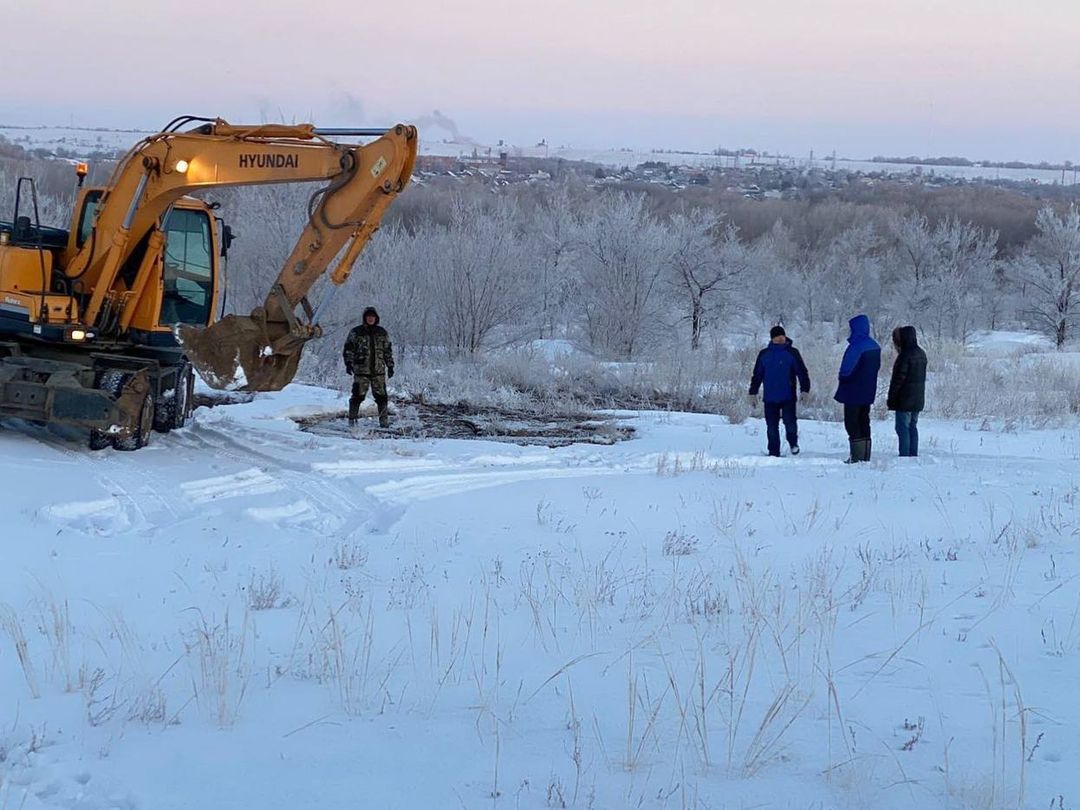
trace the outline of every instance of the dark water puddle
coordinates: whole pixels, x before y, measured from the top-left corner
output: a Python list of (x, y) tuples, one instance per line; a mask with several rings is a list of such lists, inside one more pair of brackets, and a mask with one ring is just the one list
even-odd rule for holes
[(381, 429), (369, 406), (363, 411), (357, 428), (349, 429), (346, 412), (294, 418), (303, 430), (317, 435), (369, 439), (382, 439), (394, 437), (413, 439), (477, 439), (525, 445), (559, 447), (582, 443), (608, 445), (633, 438), (636, 433), (633, 428), (615, 421), (588, 414), (556, 416), (541, 416), (534, 413), (494, 408), (424, 403), (398, 404), (395, 409), (390, 428)]

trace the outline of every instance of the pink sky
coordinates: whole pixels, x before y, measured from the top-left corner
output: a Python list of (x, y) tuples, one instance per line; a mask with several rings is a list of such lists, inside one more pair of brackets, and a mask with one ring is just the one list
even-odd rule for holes
[[(695, 148), (750, 146), (793, 153), (892, 154), (963, 154), (973, 157), (1078, 160), (1080, 119), (1080, 4), (1069, 0), (665, 0), (538, 0), (534, 2), (471, 0), (393, 4), (347, 1), (222, 0), (215, 4), (114, 0), (82, 4), (76, 15), (71, 0), (36, 0), (5, 9), (5, 30), (49, 32), (6, 38), (0, 61), (6, 81), (1, 122), (157, 126), (178, 113), (221, 115), (234, 119), (313, 119), (324, 125), (393, 123), (439, 109), (477, 139), (596, 146)], [(446, 133), (427, 127), (424, 137), (443, 137)]]

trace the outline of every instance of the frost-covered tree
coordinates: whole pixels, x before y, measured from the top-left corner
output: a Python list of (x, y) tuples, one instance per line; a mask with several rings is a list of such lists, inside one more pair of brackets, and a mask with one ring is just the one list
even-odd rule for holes
[(1014, 272), (1024, 288), (1026, 312), (1038, 326), (1054, 339), (1056, 346), (1061, 347), (1069, 338), (1080, 317), (1080, 211), (1072, 204), (1064, 215), (1059, 216), (1049, 207), (1040, 210), (1036, 218), (1037, 233), (1031, 240), (1023, 254), (1014, 264)]
[(441, 315), (434, 292), (433, 273), (435, 253), (440, 243), (440, 232), (437, 226), (426, 224), (413, 233), (400, 225), (381, 229), (366, 247), (345, 289), (339, 296), (340, 306), (334, 308), (335, 323), (352, 326), (358, 321), (364, 307), (371, 305), (376, 307), (402, 355), (411, 350), (422, 359), (426, 351), (444, 340), (443, 330), (439, 328)]
[(722, 226), (720, 217), (704, 210), (696, 209), (688, 213), (679, 213), (672, 216), (667, 226), (671, 246), (667, 267), (666, 282), (673, 292), (676, 305), (690, 325), (691, 348), (696, 350), (700, 347), (702, 331), (710, 320), (720, 312), (725, 304), (730, 302), (730, 294), (742, 284), (750, 262), (747, 248), (740, 241), (735, 226)]
[(537, 308), (539, 338), (551, 338), (556, 334), (558, 321), (565, 315), (566, 305), (574, 285), (577, 255), (580, 249), (580, 227), (575, 212), (575, 204), (564, 184), (544, 201), (535, 214), (535, 218), (527, 232), (531, 235), (527, 248), (535, 263)]
[(767, 243), (778, 255), (779, 268), (792, 275), (791, 282), (798, 288), (798, 308), (806, 322), (812, 325), (823, 319), (836, 319), (836, 292), (840, 277), (838, 264), (848, 260), (842, 254), (845, 248), (844, 236), (857, 226), (870, 227), (870, 223), (863, 211), (834, 202), (811, 206), (793, 222), (779, 223), (769, 234)]
[(222, 204), (220, 213), (230, 225), (236, 238), (230, 251), (227, 272), (227, 311), (246, 315), (255, 306), (261, 305), (307, 222), (308, 201), (320, 184), (305, 183), (250, 187), (219, 188), (202, 196)]
[(888, 224), (892, 247), (885, 259), (885, 282), (889, 288), (888, 312), (897, 320), (914, 324), (941, 337), (965, 338), (978, 322), (992, 320), (983, 311), (986, 300), (994, 293), (998, 234), (950, 217), (933, 226), (920, 214), (894, 216)]
[(948, 218), (938, 224), (934, 231), (935, 263), (929, 285), (930, 293), (929, 311), (937, 336), (965, 339), (980, 318), (978, 306), (987, 289), (993, 285), (997, 232), (987, 232), (971, 224)]
[(525, 298), (531, 282), (527, 272), (529, 266), (516, 225), (516, 212), (512, 204), (503, 199), (487, 209), (478, 202), (457, 198), (447, 227), (425, 232), (431, 248), (432, 289), (439, 309), (439, 318), (446, 332), (445, 344), (453, 353), (473, 354), (487, 343), (497, 330), (517, 324), (525, 306)]
[(881, 290), (880, 275), (880, 238), (872, 225), (867, 222), (847, 228), (832, 239), (825, 250), (824, 262), (829, 271), (824, 281), (825, 287), (821, 295), (821, 311), (826, 318), (838, 324), (845, 324), (854, 314), (865, 313), (875, 319), (880, 309)]
[(936, 252), (933, 231), (926, 217), (918, 213), (903, 215), (898, 214), (889, 218), (888, 225), (889, 235), (892, 240), (892, 248), (886, 260), (886, 273), (890, 290), (890, 311), (901, 319), (921, 326), (921, 316), (930, 306), (929, 280), (936, 262)]
[(661, 331), (662, 301), (657, 289), (671, 250), (669, 234), (646, 209), (642, 195), (604, 194), (592, 204), (584, 217), (581, 242), (581, 270), (576, 293), (585, 333), (591, 347), (598, 353), (623, 359), (632, 359), (641, 351), (643, 338), (650, 333)]

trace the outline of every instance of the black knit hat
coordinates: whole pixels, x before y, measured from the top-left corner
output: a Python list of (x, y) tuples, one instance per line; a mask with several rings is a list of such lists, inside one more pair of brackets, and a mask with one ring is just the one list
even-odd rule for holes
[(778, 324), (770, 329), (770, 338), (773, 339), (780, 336), (786, 336), (786, 333), (783, 327)]

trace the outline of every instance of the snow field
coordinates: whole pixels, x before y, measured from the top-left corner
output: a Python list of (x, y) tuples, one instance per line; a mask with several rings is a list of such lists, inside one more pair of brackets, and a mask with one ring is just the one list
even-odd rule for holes
[(640, 438), (608, 447), (528, 448), (472, 441), (356, 441), (303, 434), (284, 414), (342, 410), (337, 392), (293, 386), (251, 402), (198, 410), (194, 423), (135, 454), (86, 453), (72, 440), (23, 425), (3, 424), (0, 440), (6, 511), (0, 591), (0, 808), (339, 807), (1041, 807), (1076, 796), (1080, 701), (1075, 689), (1080, 633), (1076, 549), (1079, 444), (1074, 429), (995, 434), (961, 422), (925, 421), (921, 459), (896, 459), (890, 425), (875, 422), (875, 462), (855, 469), (841, 464), (846, 445), (840, 426), (803, 421), (799, 458), (766, 459), (761, 419), (734, 426), (713, 415), (627, 413)]

